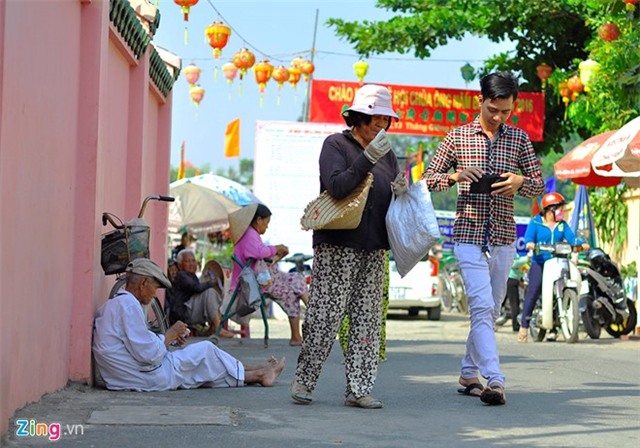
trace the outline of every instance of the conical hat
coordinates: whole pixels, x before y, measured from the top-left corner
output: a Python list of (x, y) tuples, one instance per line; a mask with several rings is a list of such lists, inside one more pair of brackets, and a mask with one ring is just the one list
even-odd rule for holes
[(231, 236), (233, 243), (237, 243), (250, 225), (256, 213), (258, 204), (253, 204), (247, 205), (229, 214), (229, 221)]

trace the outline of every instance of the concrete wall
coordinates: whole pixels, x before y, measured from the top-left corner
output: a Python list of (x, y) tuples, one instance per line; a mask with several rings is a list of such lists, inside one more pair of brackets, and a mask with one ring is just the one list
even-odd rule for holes
[[(136, 61), (109, 20), (108, 0), (63, 0), (52, 2), (21, 2), (0, 0), (0, 261), (0, 433), (8, 431), (11, 416), (24, 405), (64, 386), (68, 380), (90, 380), (91, 327), (95, 310), (105, 299), (114, 277), (106, 278), (100, 266), (100, 234), (107, 230), (101, 226), (101, 213), (109, 210), (125, 220), (134, 217), (145, 195), (168, 193), (171, 97), (163, 98), (149, 77), (149, 50)], [(152, 227), (151, 258), (165, 267), (167, 203), (151, 202), (144, 216)]]

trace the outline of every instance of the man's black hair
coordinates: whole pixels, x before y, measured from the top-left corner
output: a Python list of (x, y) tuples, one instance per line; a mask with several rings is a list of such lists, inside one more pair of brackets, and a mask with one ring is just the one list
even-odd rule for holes
[(507, 71), (502, 71), (500, 72), (494, 72), (483, 77), (480, 81), (481, 94), (484, 100), (491, 99), (491, 100), (500, 99), (504, 99), (512, 97), (514, 101), (517, 99), (519, 91), (518, 81), (514, 75)]

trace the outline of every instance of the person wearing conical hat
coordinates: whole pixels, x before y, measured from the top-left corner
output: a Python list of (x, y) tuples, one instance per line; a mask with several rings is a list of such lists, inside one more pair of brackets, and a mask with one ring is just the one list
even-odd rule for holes
[[(234, 244), (233, 254), (244, 266), (249, 258), (255, 259), (251, 266), (255, 270), (258, 261), (267, 258), (282, 258), (288, 254), (288, 248), (284, 245), (265, 245), (260, 237), (267, 230), (272, 214), (269, 208), (263, 204), (250, 204), (229, 215), (231, 237)], [(264, 287), (264, 292), (268, 293), (273, 300), (280, 305), (288, 316), (291, 332), (290, 345), (297, 346), (301, 344), (302, 338), (300, 331), (300, 300), (306, 300), (306, 285), (300, 273), (285, 273), (279, 271), (276, 264), (271, 264), (269, 268), (271, 283)], [(229, 294), (233, 294), (237, 286), (242, 269), (240, 265), (234, 264)]]
[(313, 238), (314, 260), (308, 307), (303, 328), (303, 341), (290, 394), (296, 404), (310, 404), (322, 367), (328, 356), (343, 318), (348, 315), (350, 324), (345, 362), (346, 375), (345, 406), (374, 409), (383, 408), (383, 402), (371, 396), (377, 373), (381, 337), (383, 292), (386, 253), (389, 249), (385, 217), (393, 195), (406, 193), (407, 181), (399, 170), (397, 158), (386, 135), (394, 119), (399, 119), (393, 109), (391, 92), (385, 87), (378, 85), (364, 85), (356, 92), (352, 106), (342, 114), (348, 129), (327, 137), (323, 143), (319, 159), (320, 187), (335, 199), (344, 199), (352, 192), (372, 173), (373, 183), (367, 198), (360, 223), (356, 229), (314, 230)]

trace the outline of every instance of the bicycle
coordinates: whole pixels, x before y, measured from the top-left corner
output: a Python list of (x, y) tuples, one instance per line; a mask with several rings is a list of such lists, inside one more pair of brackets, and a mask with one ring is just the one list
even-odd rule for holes
[[(109, 294), (108, 299), (113, 298), (126, 282), (125, 269), (132, 260), (139, 258), (149, 258), (149, 246), (150, 228), (143, 217), (148, 202), (152, 200), (171, 202), (175, 201), (174, 197), (159, 195), (150, 195), (145, 198), (136, 218), (123, 223), (116, 215), (106, 212), (102, 213), (102, 223), (104, 227), (109, 223), (115, 230), (102, 234), (101, 243), (101, 265), (106, 276), (116, 274), (116, 281)], [(150, 303), (151, 315), (148, 308), (144, 308), (149, 330), (159, 334), (164, 334), (169, 327), (167, 317), (159, 300), (155, 296)]]

